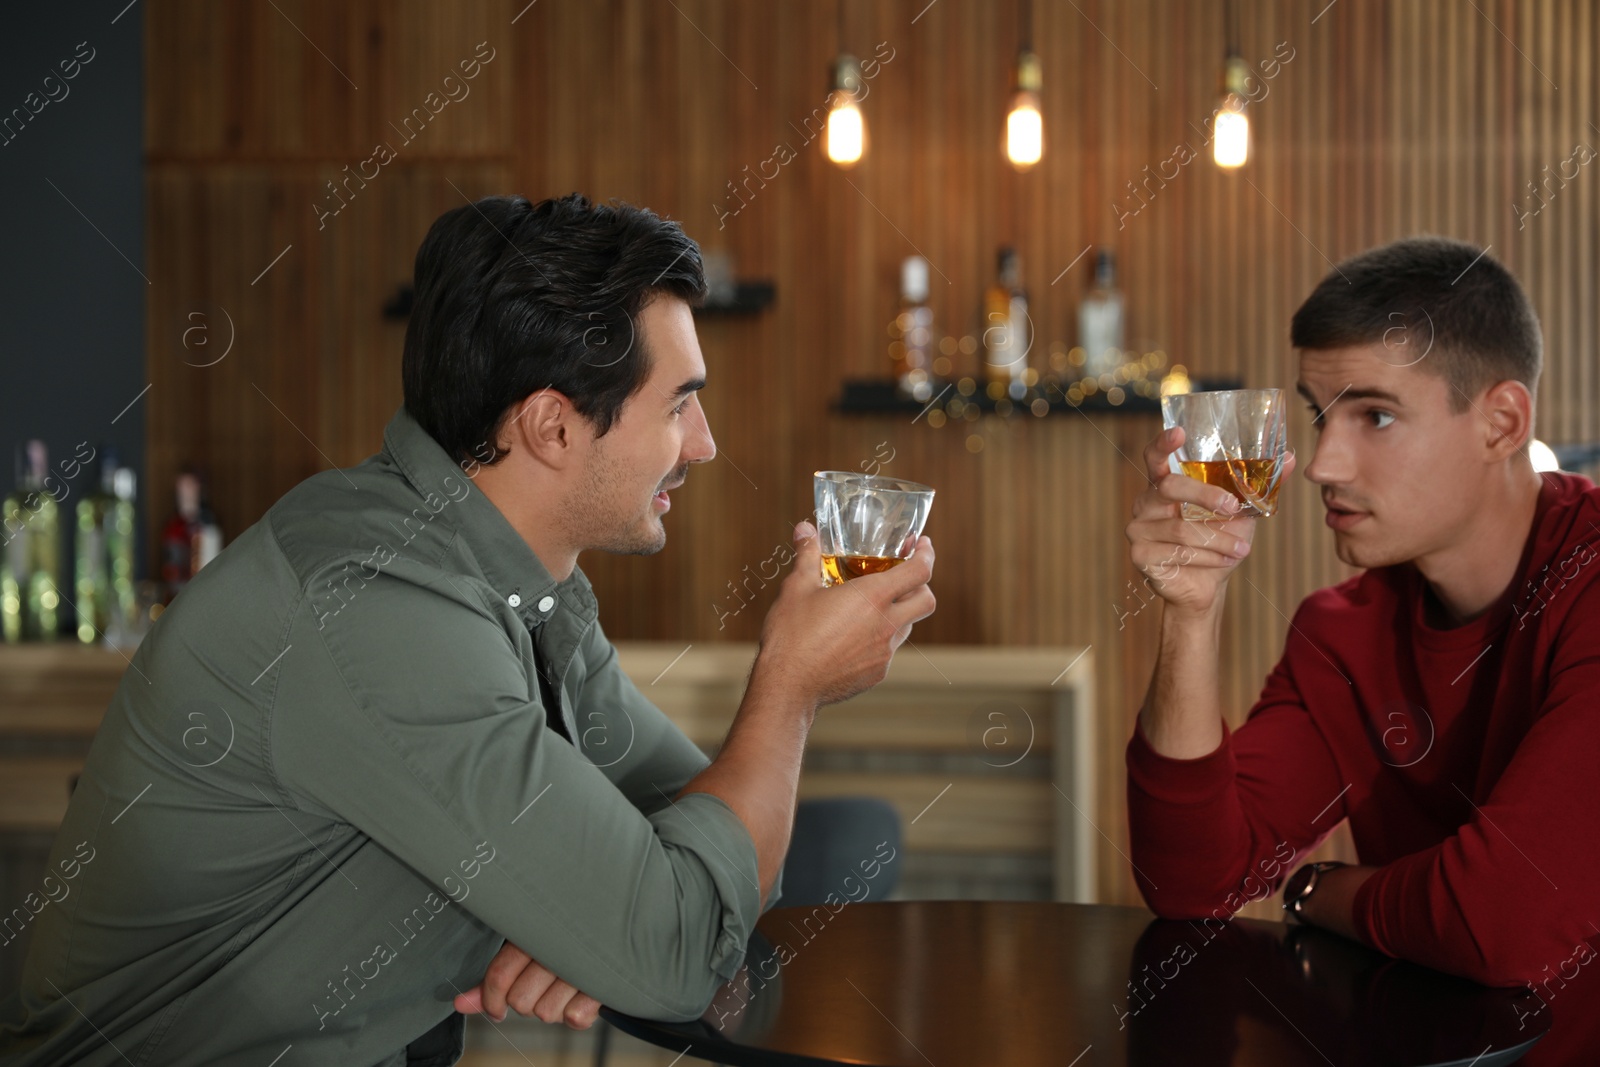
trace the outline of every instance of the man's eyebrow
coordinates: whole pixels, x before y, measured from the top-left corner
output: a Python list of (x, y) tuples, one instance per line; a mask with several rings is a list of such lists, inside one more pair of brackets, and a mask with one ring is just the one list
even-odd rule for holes
[(703, 378), (694, 378), (686, 381), (679, 386), (676, 391), (669, 396), (669, 403), (675, 403), (682, 398), (705, 387), (707, 381)]
[[(1396, 395), (1386, 390), (1370, 387), (1349, 386), (1335, 397), (1335, 401), (1345, 398), (1354, 399), (1376, 399), (1385, 401), (1397, 407), (1403, 406), (1403, 401)], [(1306, 383), (1297, 383), (1296, 390), (1304, 399), (1314, 407), (1318, 407), (1317, 402)]]

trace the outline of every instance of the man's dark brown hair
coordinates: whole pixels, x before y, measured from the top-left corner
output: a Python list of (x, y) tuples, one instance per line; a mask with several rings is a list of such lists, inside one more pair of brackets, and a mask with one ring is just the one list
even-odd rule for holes
[(402, 375), (405, 409), (457, 462), (493, 465), (504, 457), (493, 445), (507, 410), (546, 387), (564, 394), (602, 437), (613, 426), (625, 403), (649, 378), (650, 359), (638, 337), (638, 318), (645, 305), (663, 293), (697, 306), (707, 292), (699, 248), (677, 223), (624, 203), (594, 204), (577, 193), (533, 204), (521, 196), (490, 196), (446, 212), (434, 222), (415, 257), (415, 301), (403, 348)]
[(1483, 390), (1506, 379), (1522, 382), (1535, 396), (1542, 365), (1542, 341), (1537, 315), (1521, 286), (1505, 267), (1481, 249), (1458, 240), (1423, 235), (1370, 249), (1342, 262), (1320, 282), (1292, 317), (1291, 340), (1295, 348), (1317, 350), (1383, 344), (1385, 360), (1400, 366), (1411, 365), (1443, 377), (1452, 388), (1452, 410), (1461, 414)]

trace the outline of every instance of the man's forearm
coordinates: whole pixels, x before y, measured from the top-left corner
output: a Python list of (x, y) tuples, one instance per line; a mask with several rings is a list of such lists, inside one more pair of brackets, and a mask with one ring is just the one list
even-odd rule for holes
[(725, 801), (749, 830), (756, 849), (761, 901), (766, 902), (787, 853), (795, 814), (795, 802), (805, 743), (817, 711), (816, 704), (800, 698), (758, 660), (741, 706), (715, 761), (686, 785), (679, 795), (695, 792), (711, 793)]
[(1175, 759), (1196, 759), (1216, 751), (1222, 740), (1220, 696), (1219, 654), (1223, 599), (1220, 594), (1214, 607), (1204, 615), (1194, 615), (1163, 604), (1158, 655), (1147, 697), (1140, 715), (1140, 725), (1149, 744), (1158, 754)]

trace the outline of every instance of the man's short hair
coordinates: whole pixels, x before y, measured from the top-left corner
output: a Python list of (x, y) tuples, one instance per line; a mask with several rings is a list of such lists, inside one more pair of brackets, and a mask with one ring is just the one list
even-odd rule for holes
[(601, 436), (609, 430), (626, 402), (647, 380), (651, 364), (638, 335), (638, 316), (650, 300), (663, 293), (697, 306), (707, 295), (700, 250), (677, 223), (627, 204), (596, 205), (577, 193), (532, 204), (522, 196), (491, 196), (446, 212), (434, 222), (416, 254), (413, 305), (404, 345), (402, 372), (405, 409), (456, 461), (492, 464), (502, 458), (493, 445), (508, 408), (546, 387), (565, 395)]
[(1483, 389), (1506, 380), (1520, 381), (1535, 395), (1542, 364), (1542, 341), (1538, 318), (1522, 287), (1504, 266), (1476, 246), (1443, 237), (1421, 235), (1368, 250), (1342, 262), (1322, 280), (1294, 314), (1290, 337), (1295, 348), (1313, 350), (1384, 344), (1389, 363), (1416, 366), (1443, 377), (1452, 388), (1452, 410), (1460, 414)]

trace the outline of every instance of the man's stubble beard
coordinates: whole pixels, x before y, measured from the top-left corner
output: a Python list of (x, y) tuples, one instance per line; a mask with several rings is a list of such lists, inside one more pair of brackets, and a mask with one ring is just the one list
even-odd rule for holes
[(649, 555), (659, 553), (665, 546), (666, 536), (664, 527), (652, 504), (646, 500), (644, 513), (624, 507), (620, 514), (606, 510), (607, 505), (621, 502), (617, 488), (622, 480), (615, 476), (615, 468), (604, 457), (598, 456), (589, 468), (582, 486), (564, 512), (573, 541), (590, 549), (617, 555)]

